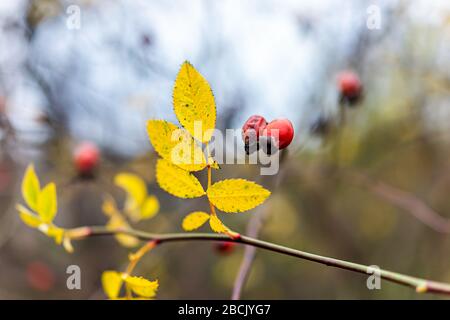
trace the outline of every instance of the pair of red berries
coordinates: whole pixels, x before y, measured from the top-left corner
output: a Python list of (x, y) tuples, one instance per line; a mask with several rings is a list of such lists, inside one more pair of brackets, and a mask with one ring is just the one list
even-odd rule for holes
[(92, 175), (94, 170), (97, 166), (99, 161), (100, 155), (99, 150), (95, 144), (91, 142), (81, 142), (76, 148), (74, 154), (74, 161), (75, 167), (80, 176), (88, 176)]
[(244, 124), (242, 130), (242, 136), (244, 141), (247, 154), (250, 154), (257, 150), (262, 146), (264, 151), (268, 154), (271, 154), (279, 150), (286, 148), (291, 142), (294, 136), (294, 130), (291, 122), (287, 119), (276, 119), (268, 123), (265, 118), (259, 115), (252, 115)]
[(363, 88), (362, 83), (358, 75), (352, 71), (344, 71), (339, 73), (337, 77), (337, 81), (338, 87), (340, 94), (340, 101), (347, 104), (351, 106), (358, 102), (362, 94)]

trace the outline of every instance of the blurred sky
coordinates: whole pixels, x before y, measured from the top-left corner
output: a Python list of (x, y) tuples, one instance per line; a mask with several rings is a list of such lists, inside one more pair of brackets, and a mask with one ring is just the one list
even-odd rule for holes
[[(33, 127), (38, 126), (35, 120), (43, 110), (62, 123), (65, 129), (78, 140), (92, 140), (114, 153), (130, 156), (143, 153), (150, 148), (145, 134), (145, 120), (150, 117), (174, 119), (171, 100), (172, 85), (180, 64), (189, 59), (211, 83), (216, 99), (220, 120), (229, 119), (228, 127), (239, 128), (248, 116), (257, 113), (272, 119), (278, 117), (290, 117), (298, 132), (305, 134), (312, 122), (322, 113), (336, 112), (336, 93), (330, 80), (340, 68), (356, 67), (348, 61), (357, 54), (357, 45), (363, 34), (381, 32), (387, 26), (382, 24), (382, 30), (369, 31), (365, 26), (368, 6), (375, 3), (382, 11), (382, 22), (396, 23), (388, 19), (390, 12), (400, 5), (402, 1), (297, 1), (293, 0), (213, 1), (189, 1), (175, 0), (153, 1), (135, 0), (61, 1), (58, 13), (43, 20), (33, 30), (29, 30), (26, 22), (29, 2), (24, 0), (0, 1), (0, 94), (8, 96), (8, 109), (13, 123), (26, 139), (38, 139)], [(428, 1), (408, 1), (411, 19), (422, 20), (429, 24), (442, 21), (444, 8), (449, 6), (449, 1), (434, 1), (431, 10)], [(71, 30), (66, 27), (67, 16), (65, 9), (73, 3), (81, 5), (81, 30)], [(57, 1), (45, 0), (41, 9), (46, 15)], [(322, 103), (316, 103), (319, 96)]]

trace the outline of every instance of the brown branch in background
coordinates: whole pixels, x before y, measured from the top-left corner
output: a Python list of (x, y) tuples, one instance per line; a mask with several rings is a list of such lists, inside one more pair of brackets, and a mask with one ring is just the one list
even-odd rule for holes
[[(247, 280), (250, 273), (251, 267), (255, 257), (256, 251), (256, 247), (252, 246), (245, 246), (244, 256), (234, 283), (231, 299), (234, 300), (240, 300), (242, 290)], [(253, 238), (257, 238), (260, 230), (266, 220), (268, 211), (263, 208), (258, 208), (257, 210), (251, 218), (247, 226), (246, 235)]]
[[(239, 300), (241, 296), (242, 291), (249, 276), (251, 269), (252, 264), (254, 260), (256, 253), (256, 247), (252, 246), (245, 246), (244, 256), (234, 283), (231, 299), (234, 300)], [(250, 220), (247, 226), (246, 234), (250, 237), (257, 238), (260, 230), (268, 217), (268, 210), (264, 207), (259, 207)], [(274, 190), (276, 190), (279, 186), (285, 171), (281, 165), (287, 157), (287, 150), (281, 151), (280, 160), (280, 166), (281, 168), (279, 173), (275, 179)]]
[(361, 173), (351, 172), (350, 175), (356, 183), (363, 186), (373, 193), (395, 206), (410, 213), (417, 219), (437, 232), (446, 234), (450, 234), (450, 220), (443, 217), (423, 201), (416, 196), (412, 194), (399, 189), (379, 180), (375, 180)]

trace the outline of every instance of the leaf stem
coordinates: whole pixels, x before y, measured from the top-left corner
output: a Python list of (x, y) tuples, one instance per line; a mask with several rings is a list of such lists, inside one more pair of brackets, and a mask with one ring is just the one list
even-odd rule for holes
[(154, 248), (157, 244), (157, 240), (152, 240), (150, 241), (149, 241), (139, 249), (136, 253), (130, 254), (129, 258), (130, 262), (127, 267), (125, 272), (127, 275), (131, 275), (133, 271), (137, 264), (147, 252)]
[[(110, 236), (119, 234), (123, 234), (133, 236), (143, 240), (152, 241), (156, 244), (167, 242), (198, 241), (230, 241), (253, 246), (270, 251), (322, 264), (328, 266), (364, 274), (372, 274), (370, 266), (351, 262), (306, 252), (245, 236), (241, 235), (240, 237), (232, 239), (227, 235), (208, 233), (173, 233), (159, 234), (149, 233), (132, 229), (126, 229), (111, 230), (102, 226), (92, 226), (87, 237), (94, 236)], [(450, 295), (450, 284), (438, 282), (406, 275), (388, 270), (380, 269), (379, 274), (381, 278), (387, 281), (410, 287), (419, 293), (434, 293), (446, 295)]]

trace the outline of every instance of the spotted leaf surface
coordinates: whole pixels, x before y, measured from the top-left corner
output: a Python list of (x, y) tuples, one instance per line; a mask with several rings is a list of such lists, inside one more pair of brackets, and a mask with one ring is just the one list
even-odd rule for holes
[(254, 208), (264, 202), (270, 194), (270, 191), (255, 183), (244, 179), (229, 179), (227, 180), (219, 181), (211, 186), (207, 191), (207, 195), (212, 204), (219, 209), (225, 212), (243, 212)]
[(191, 231), (197, 229), (207, 222), (210, 216), (209, 214), (204, 212), (198, 211), (189, 214), (183, 219), (182, 226), (185, 231)]
[(206, 160), (202, 150), (198, 144), (186, 130), (182, 129), (170, 122), (162, 120), (149, 120), (147, 123), (147, 132), (150, 140), (156, 152), (164, 159), (187, 171), (199, 171), (206, 167)]
[(219, 233), (223, 233), (228, 234), (230, 231), (223, 223), (218, 217), (217, 215), (213, 214), (212, 214), (210, 218), (210, 226), (213, 231)]
[(190, 63), (186, 61), (182, 65), (176, 79), (173, 91), (173, 101), (174, 111), (181, 125), (197, 140), (206, 143), (211, 139), (212, 131), (215, 127), (216, 117), (216, 108), (213, 94), (209, 84), (206, 80)]
[(176, 166), (163, 159), (158, 159), (156, 167), (156, 178), (159, 185), (162, 189), (171, 194), (177, 197), (184, 198), (194, 198), (202, 196), (206, 193), (196, 177), (188, 172), (183, 170)]

